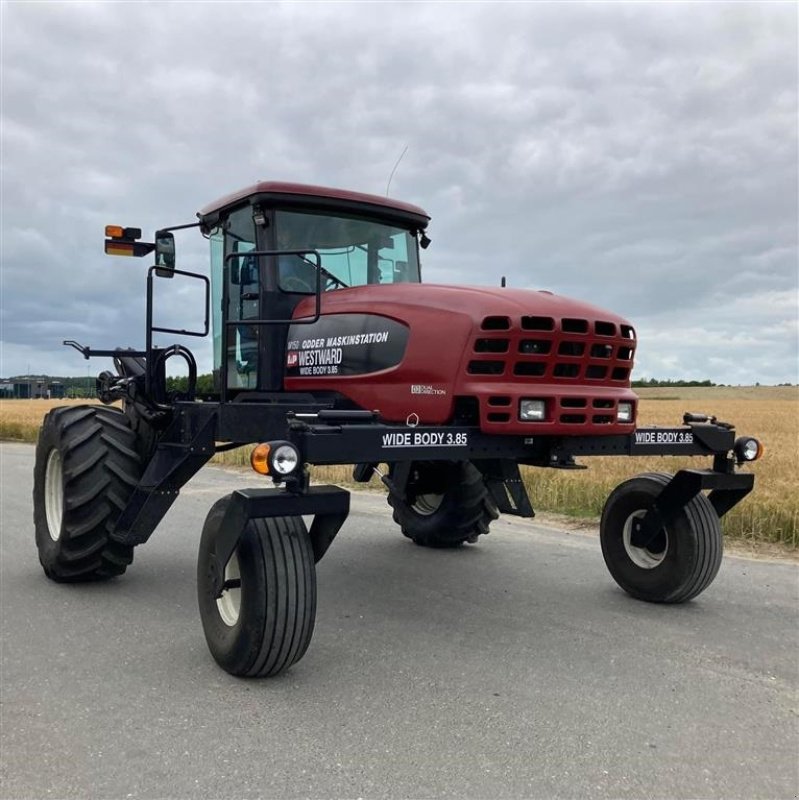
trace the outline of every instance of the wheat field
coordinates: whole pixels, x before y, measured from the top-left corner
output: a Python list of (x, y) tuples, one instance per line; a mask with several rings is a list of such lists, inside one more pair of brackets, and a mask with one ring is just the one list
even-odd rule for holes
[[(795, 551), (799, 545), (799, 387), (705, 387), (699, 388), (650, 388), (638, 390), (640, 398), (639, 424), (678, 425), (685, 411), (706, 413), (735, 424), (737, 434), (755, 435), (765, 446), (765, 457), (748, 467), (756, 474), (755, 490), (724, 518), (723, 527), (728, 536), (755, 542), (775, 542)], [(609, 493), (620, 482), (641, 472), (654, 471), (672, 472), (684, 466), (702, 467), (709, 464), (710, 459), (665, 457), (598, 457), (577, 460), (589, 469), (577, 471), (525, 468), (522, 473), (534, 507), (538, 510), (592, 518), (598, 517)], [(50, 408), (86, 401), (0, 400), (0, 438), (34, 442), (42, 417)], [(346, 483), (351, 482), (351, 468), (342, 466), (315, 468), (314, 478), (327, 482)], [(248, 464), (249, 448), (241, 448), (215, 457), (217, 462), (229, 465)], [(381, 483), (374, 478), (370, 485), (380, 489)]]

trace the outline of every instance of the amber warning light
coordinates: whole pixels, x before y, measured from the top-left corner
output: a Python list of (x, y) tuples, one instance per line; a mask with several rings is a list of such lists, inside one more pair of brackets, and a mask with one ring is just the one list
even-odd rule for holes
[(155, 244), (136, 241), (142, 237), (142, 229), (108, 224), (105, 228), (105, 253), (109, 255), (141, 257), (153, 251)]
[(107, 225), (105, 228), (105, 236), (110, 238), (130, 240), (137, 240), (141, 238), (142, 232), (140, 228), (125, 227), (113, 225)]
[(261, 443), (255, 447), (251, 454), (251, 465), (254, 471), (263, 475), (268, 475), (270, 471), (269, 466), (269, 457), (271, 449), (269, 443)]

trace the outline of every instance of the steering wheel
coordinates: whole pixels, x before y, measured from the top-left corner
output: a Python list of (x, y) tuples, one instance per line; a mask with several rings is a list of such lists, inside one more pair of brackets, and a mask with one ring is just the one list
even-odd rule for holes
[[(282, 278), (281, 283), (281, 287), (284, 291), (311, 294), (315, 294), (315, 286), (311, 285), (304, 279), (296, 275), (290, 275)], [(327, 282), (322, 287), (323, 292), (335, 287), (349, 288), (347, 284), (322, 266), (317, 267)]]
[(311, 294), (315, 294), (315, 287), (311, 286), (303, 279), (295, 275), (290, 275), (282, 278), (281, 283), (281, 287), (284, 291)]

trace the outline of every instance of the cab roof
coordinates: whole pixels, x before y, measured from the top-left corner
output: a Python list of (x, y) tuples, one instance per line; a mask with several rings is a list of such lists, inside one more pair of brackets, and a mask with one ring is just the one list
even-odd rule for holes
[(201, 209), (197, 214), (202, 223), (210, 228), (216, 225), (222, 212), (240, 205), (289, 206), (328, 209), (369, 214), (385, 218), (392, 218), (405, 224), (410, 223), (422, 231), (431, 219), (423, 209), (415, 205), (381, 196), (321, 186), (277, 181), (263, 181), (225, 196)]

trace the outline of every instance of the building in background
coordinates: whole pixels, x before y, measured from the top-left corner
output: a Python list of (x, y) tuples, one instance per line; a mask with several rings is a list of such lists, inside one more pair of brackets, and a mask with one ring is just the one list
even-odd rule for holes
[(63, 383), (59, 381), (52, 381), (46, 376), (19, 376), (0, 380), (0, 398), (11, 399), (60, 399), (66, 397), (66, 389)]

